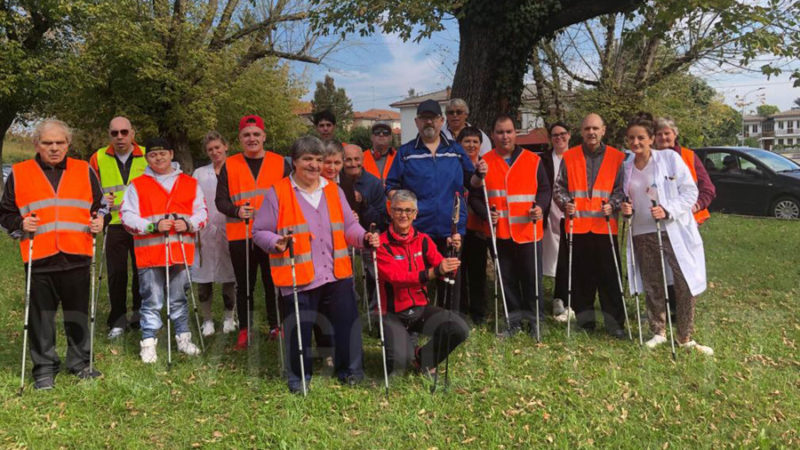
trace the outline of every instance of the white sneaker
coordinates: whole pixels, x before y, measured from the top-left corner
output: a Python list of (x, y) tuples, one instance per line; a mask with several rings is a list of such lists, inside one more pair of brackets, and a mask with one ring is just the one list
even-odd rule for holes
[(119, 337), (123, 335), (124, 331), (124, 329), (119, 327), (112, 327), (107, 336), (109, 340), (110, 339), (114, 339)]
[(234, 319), (233, 311), (225, 311), (224, 314), (223, 329), (223, 333), (227, 334), (236, 331), (237, 329), (236, 321)]
[(191, 332), (185, 332), (180, 334), (176, 335), (177, 347), (178, 351), (184, 353), (188, 355), (196, 355), (200, 353), (200, 349), (196, 345), (192, 343), (191, 338)]
[(665, 336), (659, 335), (654, 335), (652, 338), (645, 342), (645, 346), (652, 349), (658, 346), (667, 342), (667, 338)]
[(696, 341), (692, 340), (691, 341), (678, 345), (682, 348), (693, 348), (705, 355), (709, 356), (713, 356), (714, 352), (712, 348), (707, 346), (700, 345)]
[(140, 348), (141, 346), (140, 355), (143, 363), (148, 364), (157, 362), (156, 345), (157, 347), (157, 338), (148, 338), (140, 341)]
[(566, 310), (563, 300), (559, 298), (554, 298), (552, 304), (553, 316), (558, 316), (564, 313)]
[(215, 328), (213, 320), (207, 320), (205, 321), (204, 321), (201, 327), (201, 332), (204, 337), (212, 336), (215, 332)]
[(566, 311), (561, 314), (554, 317), (555, 322), (565, 323), (569, 320), (573, 320), (575, 319), (575, 315), (574, 310), (570, 309), (569, 307)]

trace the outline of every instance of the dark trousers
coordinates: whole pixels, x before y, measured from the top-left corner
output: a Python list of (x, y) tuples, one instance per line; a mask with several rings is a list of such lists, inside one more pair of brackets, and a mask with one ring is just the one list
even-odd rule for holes
[[(542, 251), (541, 242), (520, 244), (510, 239), (497, 239), (497, 247), (503, 285), (509, 316), (509, 321), (512, 328), (519, 327), (522, 320), (527, 320), (533, 330), (536, 320), (536, 280), (538, 279), (539, 312), (540, 318), (544, 318), (541, 296), (542, 292)], [(538, 252), (538, 267), (534, 266), (534, 252)]]
[[(460, 268), (456, 273), (455, 284), (450, 287), (448, 295), (445, 292), (448, 285), (443, 279), (437, 280), (437, 305), (455, 311), (461, 311), (461, 304), (460, 300), (461, 292), (461, 280), (463, 271)], [(436, 245), (438, 250), (443, 256), (447, 257), (448, 253), (446, 238), (435, 238), (433, 240)]]
[[(608, 235), (588, 233), (574, 235), (573, 252), (573, 276), (572, 285), (573, 291), (572, 306), (575, 312), (578, 325), (586, 329), (594, 329), (596, 320), (594, 306), (595, 293), (598, 294), (606, 329), (612, 331), (625, 326), (625, 322), (622, 301)], [(617, 240), (614, 235), (613, 247), (619, 262), (619, 256)]]
[[(480, 324), (486, 321), (486, 289), (487, 249), (490, 244), (488, 239), (474, 231), (468, 230), (464, 238), (463, 245), (461, 273), (462, 272), (461, 282), (462, 305), (468, 305), (468, 310), (472, 321), (476, 324)], [(466, 307), (462, 306), (462, 310)]]
[(558, 298), (564, 301), (566, 306), (568, 290), (569, 253), (568, 235), (565, 229), (565, 221), (561, 218), (560, 225), (560, 234), (559, 247), (557, 259), (556, 274), (554, 288), (553, 299)]
[[(214, 282), (210, 282), (208, 283), (197, 283), (198, 301), (204, 320), (212, 320), (212, 301)], [(220, 284), (222, 285), (222, 295), (225, 311), (232, 311), (235, 305), (235, 282), (225, 282)]]
[[(131, 267), (135, 269), (136, 265), (132, 235), (125, 230), (122, 225), (109, 225), (106, 230), (106, 258), (108, 277), (108, 291), (110, 299), (110, 311), (107, 322), (108, 327), (126, 328), (128, 322), (126, 317), (127, 309), (128, 259), (130, 254)], [(133, 297), (132, 312), (137, 316), (142, 302), (139, 286), (139, 282), (137, 270), (132, 270), (132, 286), (131, 290)], [(132, 317), (131, 323), (139, 323), (138, 317)]]
[[(315, 323), (321, 322), (322, 328), (330, 328), (333, 332), (334, 358), (334, 370), (340, 381), (351, 375), (363, 379), (362, 329), (353, 292), (353, 277), (335, 281), (308, 291), (298, 292), (298, 302), (300, 314), (300, 328), (302, 337), (305, 374), (307, 383), (311, 380), (312, 368), (311, 341), (312, 329)], [(301, 387), (301, 376), (294, 301), (293, 295), (283, 296), (281, 305), (285, 317), (284, 324), (289, 386), (293, 391)]]
[(79, 371), (89, 364), (88, 310), (90, 290), (90, 268), (87, 266), (59, 272), (41, 273), (33, 273), (31, 279), (31, 298), (29, 322), (30, 353), (33, 364), (33, 375), (35, 379), (57, 374), (59, 370), (60, 361), (56, 351), (56, 338), (55, 317), (60, 302), (63, 312), (63, 321), (67, 342), (66, 364), (69, 371), (74, 373)]
[[(252, 312), (254, 307), (253, 294), (256, 281), (256, 272), (260, 267), (261, 278), (264, 288), (264, 294), (267, 319), (270, 328), (278, 327), (278, 320), (275, 302), (275, 290), (270, 271), (268, 255), (259, 247), (254, 245), (252, 238), (250, 242), (249, 266), (249, 284), (250, 299), (247, 298), (246, 245), (246, 240), (229, 241), (230, 254), (236, 280), (236, 302), (239, 325), (240, 329), (248, 328), (247, 320), (248, 314), (248, 308)], [(253, 320), (251, 313), (251, 321)]]
[(457, 314), (434, 306), (427, 306), (413, 307), (398, 313), (389, 313), (384, 316), (384, 326), (387, 356), (387, 368), (390, 373), (396, 370), (400, 372), (404, 371), (415, 356), (415, 349), (416, 335), (421, 334), (432, 338), (419, 349), (420, 365), (424, 368), (434, 368), (442, 361), (459, 345), (466, 340), (469, 334), (469, 328), (465, 321)]

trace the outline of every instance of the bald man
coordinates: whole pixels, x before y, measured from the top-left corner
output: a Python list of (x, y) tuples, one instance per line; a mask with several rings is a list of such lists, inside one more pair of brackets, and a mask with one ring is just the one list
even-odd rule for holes
[(107, 321), (109, 329), (108, 338), (113, 339), (122, 335), (126, 328), (139, 329), (141, 300), (137, 270), (132, 271), (132, 316), (127, 318), (128, 255), (130, 255), (131, 266), (136, 268), (132, 235), (123, 228), (120, 218), (119, 211), (125, 189), (133, 179), (143, 174), (147, 164), (144, 154), (146, 149), (135, 143), (135, 131), (129, 119), (120, 116), (112, 119), (109, 125), (108, 133), (110, 141), (108, 145), (97, 150), (90, 159), (90, 164), (99, 177), (106, 205), (110, 208), (105, 235), (110, 311)]
[[(605, 123), (599, 115), (591, 113), (583, 121), (581, 127), (582, 144), (565, 151), (555, 184), (554, 197), (556, 203), (566, 214), (565, 228), (569, 234), (571, 220), (573, 229), (572, 305), (579, 326), (586, 330), (594, 330), (596, 318), (594, 307), (595, 296), (598, 292), (606, 331), (615, 338), (624, 339), (625, 316), (614, 261), (614, 252), (619, 262), (617, 235), (617, 215), (623, 198), (623, 169), (624, 153), (602, 142), (606, 129)], [(609, 220), (612, 234), (612, 243), (609, 239), (607, 220)]]

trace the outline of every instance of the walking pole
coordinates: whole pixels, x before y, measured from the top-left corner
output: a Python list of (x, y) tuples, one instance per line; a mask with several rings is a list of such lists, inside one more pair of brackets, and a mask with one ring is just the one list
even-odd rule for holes
[[(93, 358), (94, 354), (93, 350), (94, 342), (94, 336), (96, 312), (96, 303), (97, 293), (95, 292), (96, 280), (96, 271), (97, 267), (96, 260), (96, 234), (92, 232), (92, 246), (91, 267), (90, 298), (90, 310), (89, 337), (90, 341), (89, 358), (89, 372), (93, 374)], [(104, 247), (101, 253), (101, 261), (105, 248), (105, 237), (104, 239)], [(93, 219), (97, 217), (97, 213), (95, 212), (91, 214)]]
[(178, 237), (185, 268), (188, 277), (190, 294), (196, 321), (199, 338), (201, 345), (202, 351), (205, 352), (205, 348), (197, 304), (191, 274), (186, 255), (184, 244), (182, 237), (182, 233), (178, 233)]
[(304, 353), (302, 339), (300, 314), (296, 278), (296, 269), (294, 247), (292, 233), (290, 229), (287, 234), (288, 238), (288, 247), (290, 255), (290, 259), (292, 279), (292, 283), (294, 307), (296, 318), (297, 335), (298, 341), (301, 377), (304, 398), (307, 394), (307, 389), (305, 377), (304, 358)]
[[(490, 213), (488, 220), (493, 253), (493, 257), (496, 275), (496, 281), (499, 285), (507, 327), (510, 331), (510, 321), (506, 299), (502, 278), (501, 270), (499, 264), (499, 259), (497, 251), (496, 238), (494, 227)], [(486, 186), (484, 178), (482, 185), (487, 211), (495, 212), (496, 209), (493, 205), (490, 209)]]
[[(449, 347), (451, 334), (452, 318), (452, 312), (454, 308), (458, 307), (458, 302), (455, 298), (455, 279), (457, 275), (457, 268), (449, 277), (445, 273), (445, 280), (447, 284), (445, 288), (445, 298), (449, 299), (448, 318), (447, 322), (448, 330), (445, 347), (447, 352), (445, 359), (445, 377), (444, 384), (446, 390), (449, 386), (449, 357), (450, 351)], [(458, 233), (458, 224), (460, 217), (460, 198), (458, 192), (455, 192), (453, 210), (451, 217), (451, 237)], [(455, 246), (451, 243), (448, 247), (447, 257), (449, 258), (457, 256)], [(434, 379), (434, 383), (431, 390), (431, 394), (435, 392), (438, 379), (438, 372)]]
[[(614, 246), (614, 241), (610, 224), (610, 216), (604, 215), (607, 227), (610, 245), (610, 249), (612, 254), (618, 282), (625, 319), (623, 326), (627, 324), (628, 320), (628, 316), (624, 293), (623, 285), (622, 285), (620, 268)], [(628, 327), (629, 340), (633, 340), (632, 333), (629, 325)], [(601, 204), (606, 205), (605, 200)]]
[[(24, 385), (25, 369), (27, 353), (27, 343), (29, 323), (30, 295), (32, 268), (33, 261), (32, 259), (33, 253), (34, 237), (35, 233), (29, 233), (28, 260), (25, 301), (24, 314), (23, 339), (23, 345), (21, 369), (20, 384), (18, 395), (21, 396), (24, 389)], [(37, 213), (32, 213), (31, 216), (35, 218)]]
[[(378, 317), (380, 337), (385, 385), (385, 395), (388, 401), (389, 389), (389, 383), (386, 352), (382, 308), (380, 296), (380, 291), (377, 262), (377, 250), (373, 247), (372, 251), (373, 267), (375, 275), (375, 284), (376, 294), (378, 313)], [(376, 233), (376, 226), (374, 223), (370, 225), (370, 233)], [(367, 315), (369, 316), (369, 311), (367, 311)]]
[[(245, 234), (246, 246), (245, 250), (246, 268), (246, 300), (247, 312), (246, 316), (247, 322), (246, 333), (248, 349), (250, 347), (251, 339), (250, 340), (251, 314), (251, 300), (250, 277), (249, 273), (250, 267), (250, 239), (249, 235), (250, 231), (249, 226), (250, 221), (249, 216), (243, 220), (245, 220)], [(246, 200), (245, 206), (250, 207), (250, 202)]]
[[(571, 325), (570, 314), (571, 309), (572, 287), (572, 269), (573, 267), (572, 262), (573, 248), (574, 226), (574, 214), (568, 214), (569, 222), (568, 258), (568, 282), (567, 305), (567, 338), (570, 338)], [(572, 203), (572, 199), (569, 199), (567, 203)]]
[[(165, 246), (165, 284), (166, 290), (165, 299), (167, 316), (166, 320), (167, 328), (167, 339), (168, 343), (167, 362), (167, 370), (171, 370), (171, 355), (172, 351), (171, 340), (171, 311), (169, 294), (170, 292), (169, 267), (169, 230), (164, 232)], [(168, 220), (168, 215), (165, 214), (164, 220)]]
[[(643, 345), (642, 324), (640, 310), (640, 303), (638, 285), (636, 277), (636, 263), (633, 239), (632, 220), (632, 215), (628, 215), (626, 219), (628, 223), (628, 231), (627, 235), (630, 245), (630, 253), (628, 257), (631, 261), (631, 268), (633, 273), (628, 274), (629, 280), (632, 276), (634, 291), (633, 296), (634, 294), (636, 305), (636, 312), (640, 345)], [(630, 204), (630, 200), (626, 197), (625, 201)]]
[(279, 289), (275, 286), (275, 303), (276, 311), (278, 318), (280, 326), (280, 332), (278, 333), (279, 339), (279, 352), (281, 363), (281, 373), (284, 374), (285, 372), (284, 351), (283, 347), (284, 343), (283, 333), (285, 328), (282, 317), (279, 302)]
[[(362, 270), (362, 294), (364, 298), (365, 309), (367, 317), (368, 326), (368, 330), (371, 332), (372, 329), (369, 304), (368, 288), (367, 283), (367, 274), (368, 274), (366, 265), (364, 263), (364, 252), (361, 252)], [(353, 251), (355, 254), (355, 250), (353, 247)], [(353, 258), (354, 261), (354, 255)]]
[[(534, 278), (535, 286), (536, 312), (535, 310), (536, 322), (536, 335), (537, 343), (541, 343), (540, 326), (540, 306), (539, 283), (539, 275), (538, 250), (538, 228), (537, 230), (538, 221), (535, 217), (533, 220), (534, 246), (534, 259), (535, 273)], [(536, 204), (534, 200), (532, 208), (536, 208)]]
[[(676, 360), (675, 344), (672, 323), (669, 307), (668, 284), (666, 274), (663, 241), (661, 234), (661, 223), (660, 219), (656, 219), (657, 233), (658, 238), (662, 272), (662, 277), (664, 286), (665, 302), (665, 313), (667, 317), (670, 333), (670, 337), (672, 356), (673, 360)], [(653, 208), (658, 206), (657, 201), (651, 199)]]
[(499, 327), (498, 306), (498, 291), (497, 286), (498, 288), (497, 272), (495, 267), (494, 288), (494, 295), (495, 317), (495, 335), (499, 334)]

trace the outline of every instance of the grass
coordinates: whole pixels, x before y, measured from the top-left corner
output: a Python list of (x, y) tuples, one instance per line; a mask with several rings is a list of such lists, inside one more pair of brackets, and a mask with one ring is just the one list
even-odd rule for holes
[(3, 163), (8, 164), (19, 162), (32, 157), (35, 152), (31, 139), (8, 134), (3, 144), (3, 152), (2, 157)]
[[(138, 335), (129, 332), (120, 343), (108, 343), (103, 325), (97, 333), (97, 367), (105, 373), (104, 379), (83, 383), (66, 374), (59, 375), (55, 391), (35, 393), (27, 373), (28, 388), (21, 398), (16, 395), (19, 373), (24, 276), (15, 242), (0, 238), (0, 301), (0, 403), (0, 447), (168, 447), (243, 447), (448, 448), (547, 447), (708, 448), (712, 447), (797, 448), (800, 443), (797, 428), (800, 418), (799, 338), (800, 246), (798, 223), (717, 215), (703, 227), (711, 289), (697, 300), (697, 340), (716, 349), (714, 358), (679, 351), (677, 363), (671, 360), (668, 345), (653, 351), (642, 350), (637, 344), (577, 333), (566, 343), (564, 327), (549, 322), (541, 345), (521, 334), (505, 342), (495, 339), (491, 330), (478, 330), (451, 356), (451, 390), (429, 394), (430, 381), (414, 375), (394, 377), (388, 402), (383, 396), (379, 341), (365, 338), (366, 367), (370, 382), (357, 388), (341, 387), (332, 378), (315, 374), (309, 398), (291, 395), (279, 375), (276, 345), (258, 334), (257, 347), (248, 353), (231, 353), (233, 336), (217, 335), (207, 341), (208, 351), (200, 358), (175, 357), (171, 371), (166, 371), (164, 340), (159, 343), (159, 363), (148, 367), (138, 360)], [(104, 324), (108, 306), (101, 300), (98, 322)], [(64, 354), (64, 338), (59, 336), (60, 355)]]

